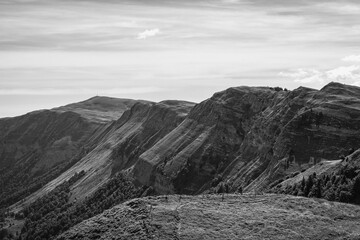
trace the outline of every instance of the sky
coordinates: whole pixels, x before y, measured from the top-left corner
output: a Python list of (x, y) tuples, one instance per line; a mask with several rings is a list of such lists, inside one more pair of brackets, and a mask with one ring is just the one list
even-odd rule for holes
[(233, 86), (279, 86), (290, 89), (304, 86), (319, 89), (329, 82), (334, 81), (360, 86), (360, 1), (352, 0), (180, 0), (0, 0), (0, 117), (17, 116), (33, 110), (51, 108), (86, 99), (96, 95), (157, 101), (175, 99), (199, 102), (211, 97), (213, 93)]

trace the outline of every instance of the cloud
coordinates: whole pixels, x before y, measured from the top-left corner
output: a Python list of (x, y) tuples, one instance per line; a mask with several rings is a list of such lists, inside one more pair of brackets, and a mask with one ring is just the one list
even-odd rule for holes
[[(279, 75), (283, 77), (290, 78), (296, 79), (294, 80), (296, 81), (302, 80), (304, 79), (308, 79), (309, 77), (317, 75), (321, 72), (318, 71), (313, 69), (297, 69), (293, 71), (284, 72), (280, 72)], [(307, 81), (309, 80), (305, 80)]]
[(342, 61), (351, 62), (360, 62), (360, 55), (349, 55), (351, 56), (347, 56), (342, 59)]
[(146, 39), (146, 38), (155, 36), (159, 34), (160, 34), (160, 30), (157, 28), (148, 30), (143, 31), (145, 32), (138, 33), (137, 39)]
[(284, 72), (279, 73), (280, 76), (288, 78), (292, 78), (295, 82), (306, 83), (320, 83), (322, 84), (334, 81), (357, 85), (359, 81), (360, 77), (360, 66), (356, 65), (349, 66), (343, 66), (328, 70), (322, 71), (314, 69), (297, 69), (292, 71)]

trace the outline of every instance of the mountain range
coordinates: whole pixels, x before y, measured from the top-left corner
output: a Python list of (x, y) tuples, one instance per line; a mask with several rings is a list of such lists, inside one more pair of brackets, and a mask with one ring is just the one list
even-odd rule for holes
[(131, 181), (135, 188), (142, 189), (138, 196), (179, 194), (186, 195), (194, 195), (212, 193), (218, 190), (220, 186), (225, 184), (229, 192), (237, 192), (240, 188), (247, 192), (259, 193), (273, 191), (273, 187), (284, 190), (274, 192), (283, 193), (292, 178), (298, 178), (291, 183), (299, 183), (311, 168), (323, 169), (315, 166), (333, 165), (360, 147), (360, 87), (331, 82), (319, 90), (302, 87), (290, 91), (279, 87), (234, 87), (216, 93), (208, 99), (198, 104), (185, 101), (169, 100), (160, 102), (102, 97), (97, 96), (85, 101), (47, 110), (40, 110), (16, 117), (0, 119), (0, 206), (5, 212), (20, 213), (29, 206), (70, 181), (76, 174), (77, 180), (68, 187), (68, 202), (72, 204), (87, 201), (120, 173)]

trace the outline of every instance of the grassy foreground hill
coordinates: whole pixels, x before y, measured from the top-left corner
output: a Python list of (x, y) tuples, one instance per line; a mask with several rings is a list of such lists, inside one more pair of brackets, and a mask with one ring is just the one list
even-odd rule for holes
[(360, 239), (360, 206), (327, 201), (319, 199), (313, 199), (283, 195), (270, 194), (253, 196), (248, 194), (242, 195), (225, 195), (223, 202), (221, 195), (180, 196), (178, 195), (150, 197), (132, 200), (119, 205), (79, 224), (59, 236), (57, 240), (68, 239), (355, 239)]

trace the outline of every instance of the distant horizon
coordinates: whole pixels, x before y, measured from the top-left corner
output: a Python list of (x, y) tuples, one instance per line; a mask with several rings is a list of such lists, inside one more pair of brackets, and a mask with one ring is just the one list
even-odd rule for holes
[[(25, 115), (25, 114), (38, 111), (49, 110), (60, 107), (76, 103), (84, 102), (96, 97), (103, 98), (112, 98), (117, 99), (130, 100), (147, 101), (157, 103), (165, 101), (181, 101), (198, 104), (210, 98), (216, 93), (216, 91), (203, 100), (197, 101), (193, 101), (186, 99), (163, 99), (158, 101), (148, 100), (150, 99), (132, 98), (126, 98), (114, 96), (98, 95), (93, 96), (83, 99), (78, 100), (80, 101), (66, 102), (62, 104), (45, 108), (33, 109), (26, 112), (21, 113), (17, 115), (11, 116), (1, 116), (0, 114), (0, 119), (5, 118), (10, 118)], [(304, 86), (300, 86), (294, 89), (288, 89), (281, 86), (256, 86), (242, 85), (240, 86), (235, 86), (231, 87), (218, 91), (217, 92), (219, 92), (224, 91), (230, 88), (243, 87), (257, 87), (272, 88), (279, 87), (291, 91)], [(318, 91), (330, 83), (326, 83), (328, 84), (324, 84), (321, 88), (311, 88)], [(345, 84), (345, 85), (349, 85), (357, 87), (360, 87), (358, 86), (349, 84)], [(343, 84), (345, 83), (337, 82), (332, 82), (335, 83)]]
[(157, 102), (168, 99), (183, 99), (188, 101), (199, 102), (209, 97), (214, 93), (235, 86), (279, 86), (290, 90), (302, 86), (317, 89), (331, 81), (360, 86), (360, 2), (355, 0), (334, 1), (308, 0), (300, 1), (278, 0), (271, 1), (259, 0), (156, 0), (152, 1), (136, 0), (106, 0), (102, 1), (88, 0), (63, 1), (59, 0), (2, 0), (0, 6), (0, 117), (18, 116), (38, 109), (47, 109), (86, 99), (96, 95), (113, 96), (119, 98), (143, 99)]

